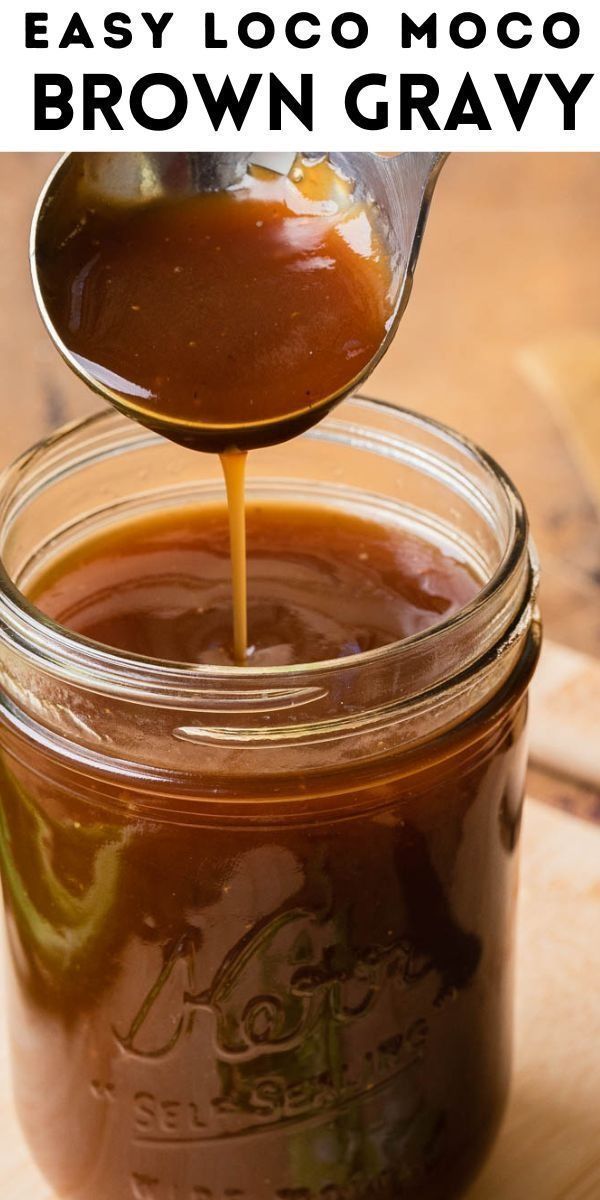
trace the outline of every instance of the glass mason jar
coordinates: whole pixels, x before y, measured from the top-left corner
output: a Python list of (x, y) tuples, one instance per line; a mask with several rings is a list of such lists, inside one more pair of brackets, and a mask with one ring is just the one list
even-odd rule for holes
[(301, 438), (250, 456), (249, 489), (254, 498), (316, 500), (399, 525), (456, 551), (483, 579), (478, 597), (453, 618), (405, 641), (352, 657), (304, 666), (241, 669), (169, 664), (108, 649), (57, 627), (23, 598), (35, 576), (68, 546), (133, 515), (213, 499), (222, 489), (216, 459), (190, 453), (109, 412), (66, 429), (21, 459), (0, 482), (1, 858), (8, 936), (11, 1046), (18, 1111), (33, 1154), (61, 1200), (348, 1200), (457, 1197), (475, 1173), (496, 1131), (506, 1097), (510, 1060), (514, 905), (525, 760), (526, 691), (539, 649), (535, 577), (522, 502), (501, 470), (476, 448), (445, 428), (389, 405), (357, 398)]

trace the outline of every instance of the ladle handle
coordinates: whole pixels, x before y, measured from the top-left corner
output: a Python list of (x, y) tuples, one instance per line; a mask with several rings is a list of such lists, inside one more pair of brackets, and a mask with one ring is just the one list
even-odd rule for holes
[(386, 156), (391, 177), (397, 192), (400, 209), (409, 216), (410, 232), (410, 247), (407, 255), (406, 270), (406, 278), (402, 306), (403, 311), (409, 299), (414, 271), (419, 254), (433, 193), (442, 167), (449, 154), (440, 152), (401, 152), (396, 154)]
[(406, 181), (406, 185), (421, 190), (422, 195), (433, 189), (445, 160), (448, 158), (448, 153), (436, 152), (399, 152), (385, 156), (398, 180)]

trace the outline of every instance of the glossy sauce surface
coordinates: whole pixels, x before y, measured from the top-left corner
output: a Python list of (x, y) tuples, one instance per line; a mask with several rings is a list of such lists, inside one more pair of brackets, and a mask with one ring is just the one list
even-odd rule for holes
[[(335, 509), (250, 503), (247, 510), (249, 665), (266, 666), (320, 661), (360, 653), (408, 637), (448, 618), (472, 599), (480, 586), (467, 567), (437, 547), (390, 524), (386, 525)], [(60, 623), (101, 643), (145, 656), (182, 662), (232, 664), (232, 603), (229, 560), (230, 545), (227, 510), (223, 504), (141, 518), (87, 541), (63, 557), (38, 581), (31, 595), (37, 606)]]
[[(73, 225), (60, 244), (38, 249), (38, 268), (49, 316), (67, 348), (94, 379), (111, 388), (118, 403), (133, 415), (173, 439), (196, 448), (220, 451), (280, 441), (317, 420), (320, 403), (346, 387), (362, 370), (381, 346), (391, 314), (392, 277), (372, 206), (354, 198), (349, 187), (328, 164), (299, 167), (298, 181), (255, 170), (237, 188), (180, 199), (156, 200), (131, 207), (88, 198), (83, 214), (73, 214)], [(252, 434), (243, 426), (267, 423)]]

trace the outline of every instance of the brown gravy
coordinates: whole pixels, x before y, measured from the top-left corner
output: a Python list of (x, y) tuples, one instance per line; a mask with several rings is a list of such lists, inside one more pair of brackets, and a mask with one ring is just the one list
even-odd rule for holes
[[(466, 567), (434, 545), (401, 530), (332, 508), (250, 503), (247, 510), (249, 618), (253, 641), (248, 661), (251, 665), (264, 666), (327, 660), (374, 649), (417, 633), (447, 618), (470, 601), (480, 585)], [(45, 613), (72, 630), (110, 646), (162, 660), (230, 664), (235, 655), (232, 643), (232, 601), (229, 574), (229, 526), (226, 506), (208, 506), (133, 520), (86, 541), (60, 559), (38, 581), (30, 596)]]
[(353, 198), (346, 183), (325, 163), (304, 169), (301, 182), (256, 170), (235, 189), (131, 206), (97, 203), (91, 197), (84, 214), (58, 248), (39, 249), (39, 273), (49, 315), (64, 344), (92, 379), (111, 389), (116, 404), (166, 436), (193, 448), (220, 452), (282, 441), (318, 420), (321, 404), (349, 385), (380, 348), (391, 314), (389, 261), (382, 247), (372, 207)]

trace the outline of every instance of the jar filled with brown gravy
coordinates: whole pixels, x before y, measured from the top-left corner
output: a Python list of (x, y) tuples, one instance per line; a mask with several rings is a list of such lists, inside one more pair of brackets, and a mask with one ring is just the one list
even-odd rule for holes
[[(11, 1045), (18, 1110), (32, 1152), (59, 1200), (449, 1200), (462, 1194), (485, 1156), (503, 1112), (510, 1070), (514, 906), (525, 761), (526, 691), (539, 650), (535, 578), (522, 502), (500, 469), (457, 434), (387, 404), (356, 398), (299, 439), (253, 454), (249, 467), (249, 594), (267, 569), (259, 529), (311, 512), (303, 526), (336, 562), (325, 632), (374, 590), (382, 633), (317, 661), (293, 662), (279, 643), (241, 668), (212, 662), (202, 646), (195, 658), (149, 654), (139, 593), (146, 578), (166, 620), (175, 592), (157, 593), (151, 579), (158, 538), (178, 589), (186, 583), (185, 528), (221, 503), (222, 484), (215, 456), (194, 455), (113, 413), (104, 413), (51, 439), (3, 475), (0, 494), (1, 860), (8, 932)], [(283, 585), (310, 596), (308, 542), (289, 534), (289, 578), (271, 583), (273, 611), (262, 627), (250, 601), (250, 629), (284, 628)], [(127, 525), (136, 565), (128, 573), (119, 554), (119, 529)], [(91, 597), (94, 561), (110, 552), (113, 565)], [(344, 572), (352, 544), (367, 575)], [(389, 640), (399, 604), (411, 619)], [(378, 598), (386, 587), (400, 599), (386, 607)], [(71, 592), (61, 610), (60, 585)]]

